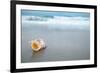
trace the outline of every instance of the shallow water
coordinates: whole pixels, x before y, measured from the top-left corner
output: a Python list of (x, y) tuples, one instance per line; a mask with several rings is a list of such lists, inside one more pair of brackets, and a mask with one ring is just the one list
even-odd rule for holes
[[(22, 42), (21, 51), (21, 62), (25, 63), (26, 62), (40, 62), (55, 61), (61, 61), (76, 60), (85, 60), (90, 59), (90, 33), (87, 29), (86, 31), (84, 30), (59, 30), (49, 29), (45, 27), (30, 26), (29, 26), (22, 27), (22, 40), (21, 44)], [(31, 46), (29, 41), (33, 40), (34, 39), (38, 39), (36, 38), (40, 38), (44, 40), (46, 44), (47, 48), (38, 52), (32, 52)]]

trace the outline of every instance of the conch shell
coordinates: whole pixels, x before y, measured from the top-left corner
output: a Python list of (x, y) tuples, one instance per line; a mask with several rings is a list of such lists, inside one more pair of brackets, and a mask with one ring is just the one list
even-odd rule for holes
[(44, 41), (41, 39), (35, 39), (37, 40), (32, 40), (31, 45), (32, 50), (34, 51), (38, 51), (42, 49), (46, 48)]

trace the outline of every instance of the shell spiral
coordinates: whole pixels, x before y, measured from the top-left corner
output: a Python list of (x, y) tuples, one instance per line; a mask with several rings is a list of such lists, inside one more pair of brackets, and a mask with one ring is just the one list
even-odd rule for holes
[(37, 40), (32, 40), (31, 45), (32, 50), (34, 51), (38, 51), (45, 48), (46, 47), (45, 42), (41, 39), (35, 39)]

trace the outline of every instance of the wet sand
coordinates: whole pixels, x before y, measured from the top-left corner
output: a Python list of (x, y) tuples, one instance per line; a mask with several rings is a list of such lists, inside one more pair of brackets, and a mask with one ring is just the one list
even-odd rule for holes
[[(23, 27), (22, 25), (22, 34), (21, 41), (22, 39), (21, 43), (22, 47), (21, 45), (21, 61), (22, 63), (33, 62), (41, 62), (56, 61), (64, 61), (79, 60), (85, 60), (90, 59), (90, 32), (87, 30), (61, 30), (53, 29), (49, 29), (46, 27), (31, 26)], [(31, 41), (33, 39), (38, 39), (36, 38), (40, 38), (44, 39), (44, 40), (46, 44), (47, 48), (38, 52), (32, 52), (31, 45), (30, 47), (30, 42), (28, 41)]]

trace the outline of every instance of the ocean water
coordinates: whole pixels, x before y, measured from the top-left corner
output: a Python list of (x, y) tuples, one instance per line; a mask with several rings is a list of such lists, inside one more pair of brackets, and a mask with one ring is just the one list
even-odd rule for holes
[[(52, 29), (46, 26), (30, 25), (27, 24), (27, 26), (24, 26), (22, 25), (21, 31), (22, 29), (21, 36), (22, 34), (21, 39), (21, 61), (22, 63), (33, 62), (41, 62), (60, 61), (64, 61), (81, 60), (86, 60), (90, 59), (90, 31), (88, 30), (72, 29), (61, 30), (59, 29)], [(44, 40), (47, 47), (45, 47), (47, 48), (38, 52), (32, 52), (30, 41), (34, 39), (37, 39), (40, 38)]]

